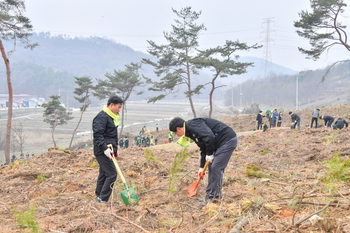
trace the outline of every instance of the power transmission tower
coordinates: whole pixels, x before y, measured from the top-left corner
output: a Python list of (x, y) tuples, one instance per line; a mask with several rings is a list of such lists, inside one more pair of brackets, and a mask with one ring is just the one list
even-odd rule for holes
[(271, 18), (265, 18), (263, 24), (264, 25), (266, 25), (266, 29), (261, 32), (262, 33), (266, 34), (265, 35), (264, 39), (261, 41), (265, 43), (264, 47), (263, 54), (264, 63), (262, 67), (264, 70), (265, 77), (270, 70), (271, 72), (271, 68), (272, 60), (271, 55), (270, 42), (275, 40), (270, 38), (270, 33), (274, 31), (270, 29), (270, 24), (274, 22), (272, 19), (273, 19), (273, 17)]

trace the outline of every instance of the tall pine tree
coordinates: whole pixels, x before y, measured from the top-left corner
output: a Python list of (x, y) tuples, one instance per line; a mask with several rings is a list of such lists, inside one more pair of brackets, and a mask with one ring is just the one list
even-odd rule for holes
[(171, 32), (164, 32), (164, 36), (168, 43), (164, 45), (157, 45), (155, 42), (148, 40), (149, 45), (148, 53), (159, 59), (155, 62), (150, 59), (143, 59), (143, 63), (148, 64), (154, 67), (154, 73), (161, 78), (159, 82), (154, 81), (146, 77), (147, 83), (153, 85), (148, 89), (150, 90), (163, 93), (151, 98), (150, 97), (149, 102), (155, 102), (162, 99), (168, 95), (177, 92), (176, 87), (184, 84), (186, 88), (185, 94), (189, 101), (193, 116), (196, 117), (196, 113), (193, 102), (193, 95), (199, 94), (204, 85), (198, 85), (193, 88), (192, 75), (198, 75), (198, 68), (193, 64), (192, 59), (197, 56), (198, 39), (200, 32), (207, 30), (203, 24), (197, 25), (196, 20), (200, 17), (201, 12), (192, 11), (191, 7), (185, 7), (179, 11), (172, 9), (179, 19), (175, 19), (176, 25), (172, 25), (173, 31)]

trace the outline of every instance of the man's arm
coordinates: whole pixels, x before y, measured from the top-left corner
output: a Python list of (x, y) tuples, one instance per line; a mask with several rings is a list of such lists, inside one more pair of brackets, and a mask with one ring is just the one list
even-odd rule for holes
[(97, 146), (103, 151), (105, 151), (107, 148), (107, 143), (106, 145), (104, 134), (105, 136), (105, 130), (107, 122), (107, 118), (99, 116), (93, 120), (93, 136)]

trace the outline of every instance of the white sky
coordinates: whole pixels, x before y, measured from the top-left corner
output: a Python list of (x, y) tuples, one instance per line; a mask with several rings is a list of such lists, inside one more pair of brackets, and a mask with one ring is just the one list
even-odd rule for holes
[[(270, 38), (268, 54), (266, 48), (254, 50), (244, 54), (237, 54), (243, 56), (252, 56), (260, 58), (268, 58), (275, 63), (299, 71), (307, 69), (323, 68), (335, 61), (348, 58), (348, 51), (342, 46), (334, 47), (328, 54), (324, 54), (317, 62), (307, 59), (298, 51), (297, 47), (309, 48), (308, 41), (300, 37), (296, 34), (293, 22), (299, 19), (298, 13), (309, 8), (309, 0), (171, 0), (83, 0), (26, 0), (26, 16), (30, 18), (35, 32), (50, 32), (54, 35), (59, 34), (82, 37), (96, 36), (112, 39), (116, 42), (126, 45), (137, 51), (147, 52), (148, 44), (146, 40), (152, 40), (160, 45), (166, 43), (163, 33), (172, 31), (171, 24), (175, 24), (174, 19), (178, 19), (171, 8), (179, 10), (183, 7), (190, 6), (196, 11), (202, 11), (198, 24), (203, 23), (207, 29), (200, 36), (200, 50), (223, 45), (226, 40), (236, 40), (252, 45), (256, 43), (266, 45), (267, 27), (266, 19), (271, 18), (269, 38)], [(347, 23), (349, 18), (341, 18), (342, 22)], [(349, 11), (345, 11), (345, 16), (349, 16)]]

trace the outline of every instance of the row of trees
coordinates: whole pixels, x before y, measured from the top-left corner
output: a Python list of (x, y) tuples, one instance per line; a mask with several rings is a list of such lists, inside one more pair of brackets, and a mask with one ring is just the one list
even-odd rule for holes
[[(163, 33), (168, 44), (158, 45), (152, 41), (148, 41), (149, 45), (148, 53), (158, 59), (156, 60), (145, 58), (141, 60), (143, 64), (152, 65), (155, 74), (160, 78), (159, 82), (144, 76), (147, 84), (151, 85), (149, 90), (162, 93), (149, 99), (149, 103), (163, 99), (167, 95), (177, 93), (182, 85), (186, 86), (185, 94), (189, 101), (194, 118), (196, 114), (193, 102), (193, 97), (200, 93), (205, 86), (210, 85), (209, 103), (210, 107), (208, 116), (211, 117), (212, 109), (212, 100), (214, 91), (221, 87), (216, 85), (217, 78), (223, 78), (234, 75), (238, 75), (246, 72), (247, 67), (252, 66), (252, 63), (243, 63), (238, 61), (239, 56), (237, 52), (245, 50), (256, 49), (262, 47), (256, 44), (250, 46), (245, 43), (227, 40), (224, 45), (200, 51), (198, 41), (200, 33), (206, 29), (203, 24), (196, 24), (201, 12), (192, 11), (191, 7), (185, 7), (179, 11), (172, 9), (178, 18), (174, 20), (176, 24), (172, 25), (173, 31)], [(303, 11), (299, 14), (301, 19), (295, 22), (294, 26), (300, 29), (296, 32), (301, 36), (310, 39), (311, 49), (298, 48), (310, 58), (317, 60), (323, 52), (335, 45), (340, 44), (350, 51), (350, 47), (347, 42), (346, 26), (339, 22), (339, 17), (347, 5), (341, 0), (310, 0), (312, 12)], [(98, 98), (103, 99), (115, 94), (120, 94), (124, 100), (128, 98), (135, 87), (142, 84), (138, 71), (142, 63), (133, 63), (127, 66), (125, 71), (114, 71), (114, 74), (106, 74), (104, 80), (98, 78), (97, 85), (93, 87), (91, 77), (76, 78), (79, 88), (75, 90), (77, 100), (83, 104), (81, 117), (89, 104), (88, 97), (91, 89)], [(28, 37), (33, 29), (29, 19), (22, 14), (25, 10), (24, 0), (2, 0), (0, 4), (1, 11), (0, 18), (0, 37), (5, 40), (20, 41), (27, 47), (32, 48), (37, 44), (29, 44)], [(6, 69), (9, 98), (8, 119), (6, 137), (5, 153), (6, 163), (10, 162), (10, 148), (12, 109), (12, 94), (10, 64), (1, 40), (0, 41), (0, 48)], [(52, 101), (45, 105), (45, 121), (51, 125), (53, 132), (57, 125), (61, 124), (70, 119), (70, 115), (67, 113), (60, 116), (60, 112), (65, 112), (58, 103), (58, 96), (52, 96)], [(200, 69), (209, 69), (212, 73), (211, 81), (193, 86), (193, 77), (199, 74)]]
[[(74, 97), (78, 102), (82, 104), (80, 108), (80, 117), (76, 126), (73, 131), (69, 146), (68, 148), (71, 149), (75, 134), (81, 122), (84, 113), (91, 103), (90, 98), (92, 94), (102, 100), (114, 95), (119, 95), (125, 102), (122, 108), (122, 120), (121, 129), (119, 132), (120, 136), (123, 132), (124, 124), (124, 118), (126, 107), (126, 102), (129, 98), (132, 92), (134, 92), (136, 87), (143, 85), (139, 71), (141, 64), (132, 63), (127, 65), (125, 70), (114, 71), (112, 74), (108, 73), (105, 74), (106, 79), (97, 79), (97, 84), (93, 86), (94, 80), (89, 76), (75, 77), (75, 83), (79, 86), (74, 89)], [(56, 143), (54, 135), (56, 127), (60, 125), (66, 124), (69, 120), (73, 119), (71, 112), (68, 112), (66, 108), (61, 105), (60, 96), (56, 95), (52, 95), (50, 101), (41, 105), (45, 110), (43, 114), (44, 121), (50, 125), (53, 144), (56, 148)]]

